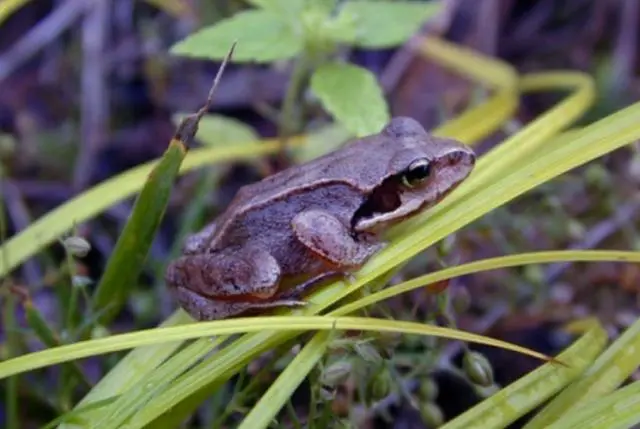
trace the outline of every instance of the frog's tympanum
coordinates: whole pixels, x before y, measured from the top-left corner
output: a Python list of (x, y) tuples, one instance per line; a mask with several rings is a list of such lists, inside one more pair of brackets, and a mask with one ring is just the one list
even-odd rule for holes
[(378, 236), (392, 225), (433, 206), (465, 179), (474, 167), (475, 156), (471, 149), (459, 142), (430, 135), (413, 119), (397, 116), (379, 133), (348, 142), (338, 150), (304, 164), (295, 166), (240, 189), (226, 210), (215, 221), (200, 232), (188, 238), (182, 256), (170, 263), (166, 272), (166, 282), (182, 307), (197, 320), (223, 319), (253, 310), (277, 307), (304, 305), (301, 296), (308, 288), (331, 276), (348, 274), (360, 268), (373, 254), (385, 245)]

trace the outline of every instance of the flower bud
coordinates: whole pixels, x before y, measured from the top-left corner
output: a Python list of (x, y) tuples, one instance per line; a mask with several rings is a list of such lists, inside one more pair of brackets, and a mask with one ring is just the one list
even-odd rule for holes
[(485, 387), (491, 386), (494, 382), (493, 371), (490, 363), (483, 355), (477, 352), (466, 352), (463, 358), (463, 369), (471, 381), (476, 384)]

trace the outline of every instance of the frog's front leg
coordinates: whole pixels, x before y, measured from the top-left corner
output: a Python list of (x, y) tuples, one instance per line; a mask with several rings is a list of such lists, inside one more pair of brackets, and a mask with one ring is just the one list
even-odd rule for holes
[(384, 244), (371, 240), (360, 240), (354, 237), (350, 228), (330, 213), (322, 210), (309, 210), (297, 214), (292, 221), (292, 228), (297, 239), (310, 250), (339, 270), (350, 271), (360, 268), (374, 253), (383, 248)]
[(235, 248), (217, 252), (185, 255), (170, 263), (165, 274), (167, 284), (173, 292), (180, 304), (194, 317), (201, 320), (219, 319), (235, 315), (252, 308), (266, 308), (287, 305), (300, 305), (300, 303), (290, 299), (282, 300), (273, 298), (279, 288), (281, 273), (280, 265), (269, 252), (255, 248)]

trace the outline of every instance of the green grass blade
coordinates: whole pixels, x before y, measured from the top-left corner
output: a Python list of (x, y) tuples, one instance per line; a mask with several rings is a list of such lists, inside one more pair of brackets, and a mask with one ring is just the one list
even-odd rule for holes
[(565, 429), (569, 428), (582, 429), (625, 429), (635, 427), (640, 421), (640, 381), (636, 381), (604, 397), (591, 401), (584, 405), (574, 410), (549, 426), (546, 429)]
[(557, 357), (568, 366), (545, 364), (496, 393), (471, 409), (445, 424), (441, 429), (470, 429), (474, 428), (489, 429), (502, 429), (537, 406), (581, 374), (596, 357), (606, 344), (607, 338), (606, 331), (597, 324), (572, 345)]
[(552, 423), (561, 419), (563, 415), (570, 414), (577, 408), (612, 391), (627, 379), (640, 365), (640, 353), (636, 352), (640, 349), (640, 320), (637, 321), (630, 327), (612, 344), (605, 351), (583, 375), (571, 384), (530, 420), (523, 429), (537, 429), (549, 427)]
[[(121, 359), (115, 367), (97, 383), (95, 387), (69, 412), (73, 413), (79, 408), (87, 409), (83, 416), (85, 421), (94, 421), (109, 408), (105, 406), (95, 408), (91, 406), (132, 390), (142, 382), (160, 366), (182, 345), (182, 341), (173, 341), (175, 342), (138, 347)], [(160, 327), (177, 326), (192, 322), (191, 318), (183, 311), (178, 311), (162, 323)], [(58, 429), (79, 429), (82, 427), (74, 425), (70, 421), (60, 425)], [(114, 402), (109, 400), (108, 404)]]
[(100, 323), (108, 323), (119, 311), (136, 282), (165, 211), (173, 185), (182, 162), (195, 134), (196, 128), (193, 135), (183, 137), (177, 134), (171, 141), (168, 148), (159, 162), (149, 176), (141, 192), (136, 200), (130, 216), (116, 243), (114, 250), (110, 258), (92, 299), (92, 307), (95, 312), (103, 312), (98, 319)]

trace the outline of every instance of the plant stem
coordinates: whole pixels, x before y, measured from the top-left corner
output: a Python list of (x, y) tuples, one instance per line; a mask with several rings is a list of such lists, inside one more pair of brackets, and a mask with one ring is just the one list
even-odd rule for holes
[(303, 108), (302, 103), (298, 103), (303, 92), (311, 72), (313, 63), (308, 52), (303, 51), (296, 60), (282, 106), (279, 124), (279, 134), (282, 144), (281, 150), (284, 150), (287, 138), (300, 130), (300, 120), (302, 116)]

